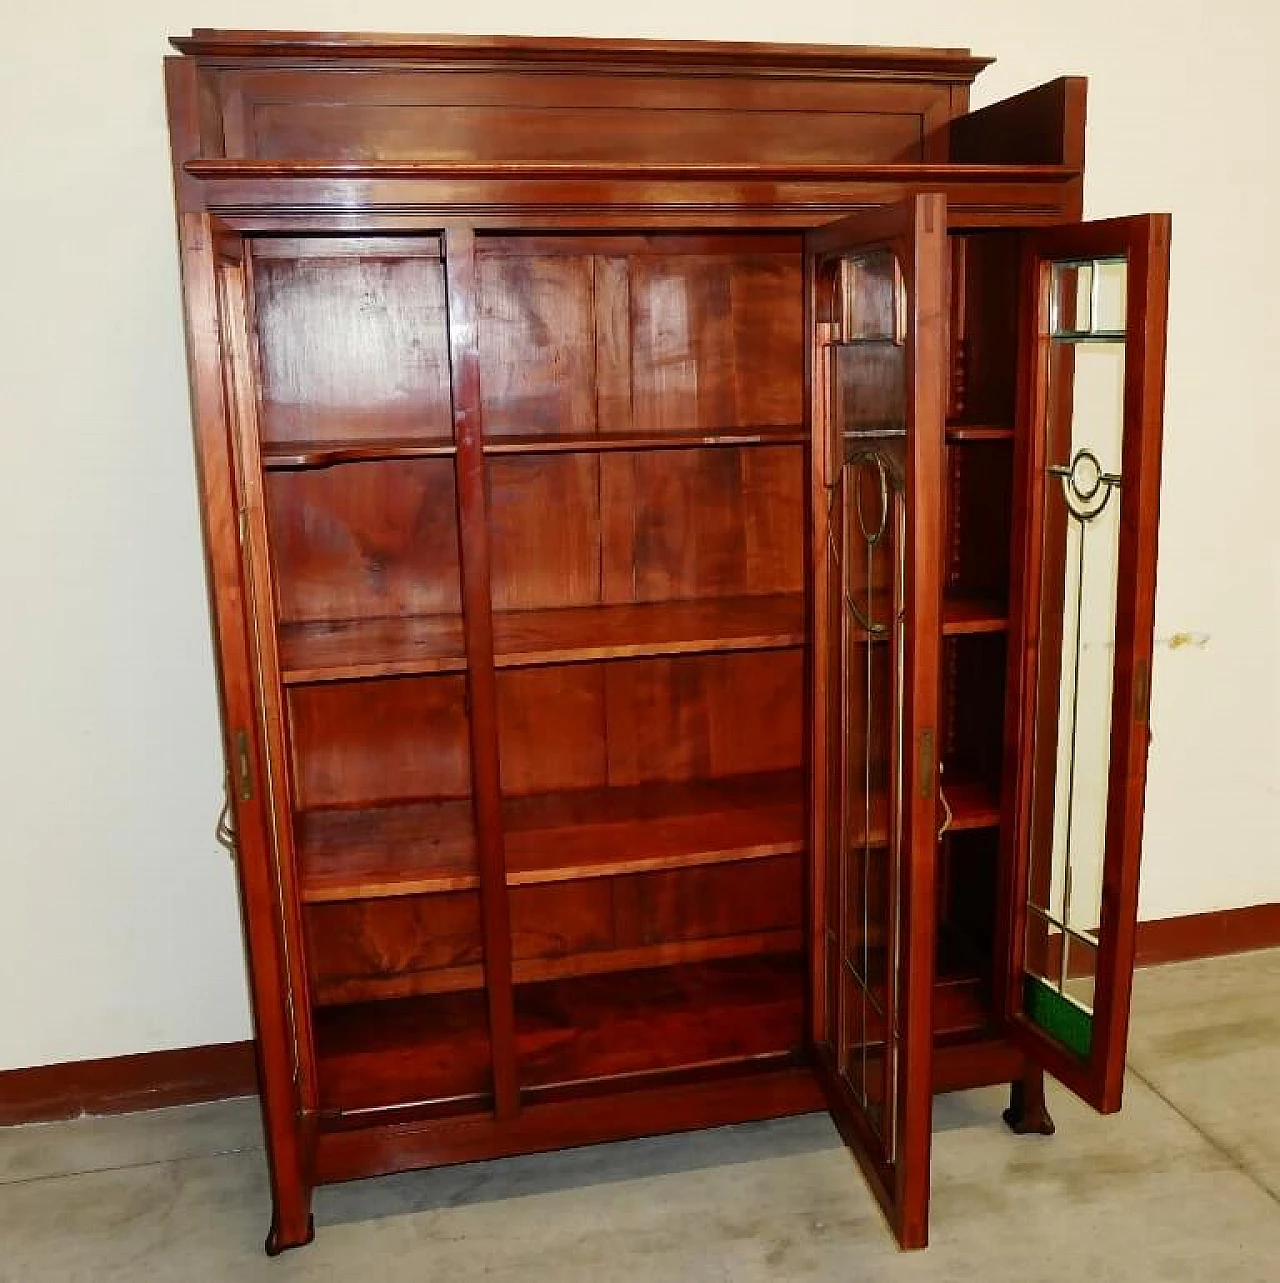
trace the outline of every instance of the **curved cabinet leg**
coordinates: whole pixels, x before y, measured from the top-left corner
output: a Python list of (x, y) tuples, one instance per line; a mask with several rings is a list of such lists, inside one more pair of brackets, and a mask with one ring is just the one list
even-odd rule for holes
[(300, 1227), (287, 1225), (280, 1216), (279, 1209), (276, 1208), (265, 1244), (265, 1252), (268, 1257), (275, 1257), (287, 1250), (308, 1245), (315, 1237), (314, 1217), (307, 1211), (305, 1218), (305, 1225)]
[(1021, 1078), (1011, 1083), (1010, 1104), (1002, 1115), (1006, 1125), (1015, 1133), (1021, 1135), (1031, 1134), (1052, 1135), (1055, 1131), (1055, 1125), (1046, 1105), (1043, 1070), (1036, 1068), (1028, 1068)]

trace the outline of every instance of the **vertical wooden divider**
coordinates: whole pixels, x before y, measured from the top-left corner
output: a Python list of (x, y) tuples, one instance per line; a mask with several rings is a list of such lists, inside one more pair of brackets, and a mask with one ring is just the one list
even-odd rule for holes
[(483, 454), (477, 320), (478, 294), (474, 228), (464, 224), (448, 224), (444, 230), (448, 332), (456, 461), (461, 581), (469, 699), (472, 787), (480, 881), (485, 974), (489, 1011), (496, 1116), (508, 1118), (519, 1110), (519, 1092), (514, 1034), (514, 1006), (510, 920), (502, 824), (485, 471)]

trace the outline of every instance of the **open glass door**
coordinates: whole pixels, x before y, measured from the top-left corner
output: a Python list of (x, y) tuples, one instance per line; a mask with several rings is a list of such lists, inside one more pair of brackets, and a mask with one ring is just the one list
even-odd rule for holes
[(932, 1083), (931, 1011), (935, 934), (934, 881), (944, 393), (945, 370), (946, 198), (932, 194), (820, 228), (807, 237), (815, 585), (812, 968), (814, 1042), (831, 1109), (904, 1248), (927, 1243)]
[(1109, 1113), (1120, 1106), (1133, 967), (1148, 731), (1170, 222), (1157, 214), (1051, 229), (1028, 236), (1023, 267), (1023, 321), (1030, 328), (1016, 480), (1026, 498), (1014, 539), (1024, 569), (1014, 605), (1013, 684), (1020, 747), (1010, 866), (1014, 881), (1007, 1009), (1016, 1037), (1032, 1057), (1097, 1109)]

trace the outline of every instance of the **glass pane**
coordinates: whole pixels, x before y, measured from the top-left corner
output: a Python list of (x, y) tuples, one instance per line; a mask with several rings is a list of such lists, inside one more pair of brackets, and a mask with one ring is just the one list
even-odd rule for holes
[(894, 892), (900, 836), (894, 801), (899, 779), (898, 745), (901, 738), (901, 564), (904, 511), (901, 442), (898, 448), (866, 449), (849, 459), (842, 472), (844, 538), (841, 551), (843, 687), (842, 735), (844, 771), (843, 808), (844, 889), (842, 935), (843, 958), (859, 1019), (846, 1077), (889, 1151), (893, 1142), (886, 1106), (892, 1097), (893, 1047), (889, 1045), (897, 928)]
[(905, 305), (902, 276), (896, 256), (889, 250), (880, 250), (840, 260), (832, 279), (836, 297), (832, 309), (838, 332), (838, 345), (833, 348), (834, 391), (833, 412), (846, 450), (853, 439), (905, 432), (906, 410), (906, 350), (903, 343)]
[(1067, 937), (1067, 973), (1065, 981), (1065, 994), (1085, 1010), (1091, 1013), (1094, 1009), (1098, 946), (1072, 934)]
[[(1030, 845), (1026, 970), (1036, 981), (1028, 987), (1027, 1012), (1082, 1056), (1087, 1054), (1101, 904), (1109, 782), (1119, 541), (1123, 485), (1125, 263), (1121, 259), (1053, 264), (1050, 271), (1051, 298), (1048, 367), (1047, 472)], [(1064, 996), (1073, 1010), (1060, 1007)]]
[(1127, 262), (1123, 257), (1093, 260), (1060, 262), (1051, 266), (1050, 323), (1052, 336), (1060, 340), (1097, 341), (1123, 335), (1126, 322), (1127, 280)]
[(906, 361), (902, 275), (893, 252), (876, 251), (833, 261), (826, 271), (822, 325), (828, 326), (827, 366), (832, 380), (830, 405), (838, 477), (829, 514), (831, 553), (838, 584), (840, 667), (837, 867), (829, 883), (837, 892), (827, 926), (838, 969), (836, 1026), (839, 1031), (838, 1068), (890, 1162), (895, 1158), (896, 1075), (900, 1048), (894, 1012), (899, 970), (899, 889), (903, 839), (899, 800), (902, 775), (904, 636)]

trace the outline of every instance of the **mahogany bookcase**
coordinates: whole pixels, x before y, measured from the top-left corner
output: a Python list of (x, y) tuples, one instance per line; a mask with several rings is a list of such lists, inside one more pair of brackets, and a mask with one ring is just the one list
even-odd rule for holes
[(968, 86), (987, 61), (956, 50), (199, 30), (166, 63), (199, 480), (228, 769), (225, 833), (239, 869), (274, 1208), (269, 1252), (308, 1242), (315, 1185), (397, 1170), (829, 1108), (905, 1247), (926, 1243), (932, 1094), (1009, 1082), (1011, 1127), (1046, 1132), (1045, 1070), (1103, 1112), (1119, 1108), (1132, 971), (1147, 732), (1169, 225), (1165, 215), (1080, 224), (1086, 84), (1070, 77), (969, 113)]

